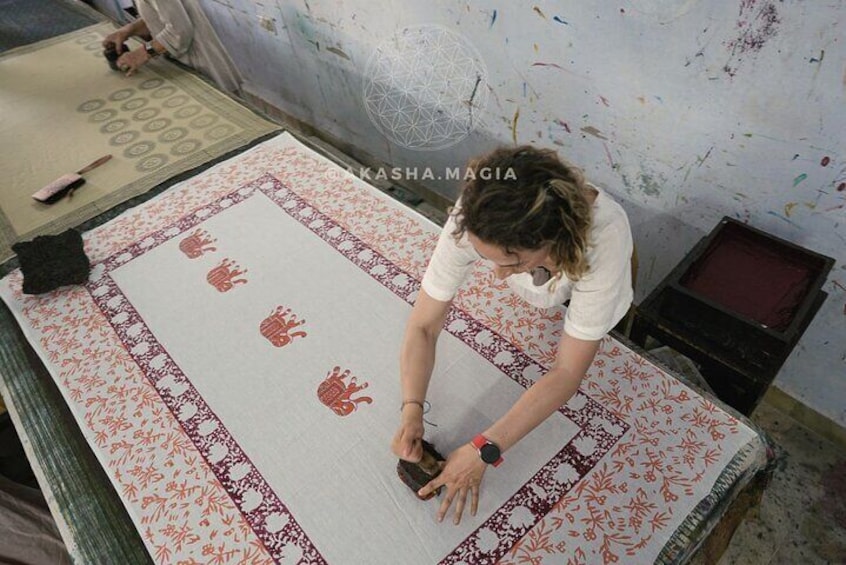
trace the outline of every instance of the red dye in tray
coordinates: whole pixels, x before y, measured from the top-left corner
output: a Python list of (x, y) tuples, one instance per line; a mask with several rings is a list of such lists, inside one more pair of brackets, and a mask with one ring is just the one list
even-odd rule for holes
[(818, 267), (809, 263), (808, 256), (803, 256), (791, 248), (744, 230), (735, 224), (727, 224), (704, 253), (691, 267), (680, 281), (683, 286), (728, 309), (777, 331), (784, 331), (790, 324), (807, 294), (810, 286), (818, 274)]

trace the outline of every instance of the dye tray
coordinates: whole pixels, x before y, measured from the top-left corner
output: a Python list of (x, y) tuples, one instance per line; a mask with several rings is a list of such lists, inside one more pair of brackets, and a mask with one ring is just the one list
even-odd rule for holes
[(652, 305), (666, 320), (672, 320), (704, 341), (703, 346), (722, 350), (721, 357), (741, 367), (765, 369), (765, 373), (777, 372), (827, 296), (821, 289), (834, 262), (832, 258), (818, 254), (724, 216), (711, 233), (701, 241), (659, 286), (656, 303)]

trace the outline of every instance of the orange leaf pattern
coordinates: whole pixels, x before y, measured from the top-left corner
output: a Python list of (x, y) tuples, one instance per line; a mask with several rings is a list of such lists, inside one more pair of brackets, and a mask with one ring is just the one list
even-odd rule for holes
[[(284, 505), (270, 489), (171, 358), (155, 340), (108, 273), (165, 241), (196, 233), (205, 219), (261, 191), (397, 296), (412, 304), (439, 231), (377, 191), (361, 188), (363, 183), (296, 143), (267, 142), (186, 181), (153, 200), (84, 235), (85, 248), (93, 266), (89, 284), (38, 296), (23, 296), (18, 270), (3, 281), (4, 296), (49, 365), (53, 376), (129, 511), (156, 563), (270, 563), (274, 561), (320, 563), (323, 559)], [(606, 338), (580, 390), (560, 411), (581, 429), (539, 473), (443, 561), (506, 564), (652, 562), (678, 525), (708, 491), (723, 468), (754, 435), (748, 427), (611, 338)], [(564, 309), (541, 310), (528, 305), (493, 278), (490, 269), (481, 265), (460, 291), (445, 328), (526, 388), (554, 361)]]

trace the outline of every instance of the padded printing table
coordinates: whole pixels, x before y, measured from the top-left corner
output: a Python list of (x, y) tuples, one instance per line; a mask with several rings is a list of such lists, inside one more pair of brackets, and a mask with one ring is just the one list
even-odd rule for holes
[[(712, 556), (772, 472), (773, 452), (765, 436), (738, 414), (692, 389), (619, 340), (607, 337), (578, 395), (512, 451), (508, 465), (487, 474), (480, 515), (458, 527), (434, 524), (435, 503), (421, 503), (397, 478), (388, 445), (397, 419), (397, 356), (402, 330), (439, 229), (286, 134), (222, 163), (86, 234), (86, 249), (94, 265), (90, 284), (33, 298), (20, 295), (18, 272), (4, 279), (2, 293), (12, 312), (2, 308), (4, 396), (68, 545), (80, 562), (170, 562), (219, 556), (237, 562), (396, 563), (395, 548), (428, 542), (409, 552), (409, 562), (559, 562), (570, 555), (587, 562), (685, 562), (695, 554)], [(459, 296), (440, 341), (440, 358), (431, 390), (428, 436), (444, 452), (461, 443), (470, 432), (499, 415), (553, 358), (563, 310), (539, 311), (517, 300), (481, 266)], [(490, 414), (469, 396), (471, 389), (483, 391)], [(345, 293), (331, 293), (343, 280)]]

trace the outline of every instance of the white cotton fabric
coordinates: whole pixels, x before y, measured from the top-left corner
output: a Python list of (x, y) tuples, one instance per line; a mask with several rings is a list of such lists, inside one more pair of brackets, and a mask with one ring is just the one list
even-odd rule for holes
[[(544, 553), (544, 547), (564, 547), (567, 555), (609, 556), (622, 562), (653, 563), (685, 523), (701, 523), (697, 507), (706, 496), (720, 499), (765, 465), (764, 441), (742, 419), (727, 413), (612, 338), (603, 341), (580, 393), (507, 452), (504, 464), (485, 473), (478, 515), (463, 517), (460, 527), (434, 521), (440, 498), (422, 502), (397, 478), (390, 442), (400, 416), (399, 348), (435, 226), (285, 134), (212, 167), (84, 235), (93, 268), (88, 288), (68, 287), (37, 297), (22, 295), (19, 270), (0, 280), (0, 293), (62, 394), (87, 441), (121, 499), (151, 555), (167, 547), (171, 562), (207, 561), (210, 539), (217, 554), (256, 561), (427, 565), (440, 562), (473, 563), (507, 559), (517, 551), (558, 563), (561, 553)], [(484, 304), (454, 311), (441, 336), (429, 399), (426, 435), (445, 455), (501, 417), (544, 370), (537, 360), (522, 365), (529, 338), (518, 334), (509, 348), (494, 309)], [(354, 395), (372, 398), (345, 417), (321, 404), (318, 387), (335, 365), (351, 371), (366, 388)], [(261, 321), (281, 304), (296, 314), (306, 335), (278, 348), (261, 334)], [(605, 520), (636, 545), (607, 544), (602, 536), (573, 535), (573, 527), (595, 522), (594, 503), (602, 495)], [(246, 282), (222, 293), (206, 282), (209, 271), (226, 259), (236, 264)], [(215, 250), (194, 258), (185, 255), (179, 242), (199, 228), (213, 237)], [(571, 499), (569, 521), (556, 521), (555, 511), (541, 521), (539, 499), (554, 503), (564, 492)], [(629, 520), (629, 508), (647, 503), (668, 520)], [(650, 449), (619, 451), (652, 428), (661, 430)], [(672, 478), (632, 470), (653, 469), (655, 452), (672, 464)], [(545, 328), (532, 357), (547, 357), (552, 329)], [(184, 543), (174, 544), (169, 533), (176, 524), (185, 531)], [(549, 539), (549, 546), (514, 545), (521, 539)], [(399, 262), (410, 266), (405, 273), (384, 277)], [(629, 366), (636, 364), (644, 379), (628, 379)], [(310, 559), (301, 553), (307, 544), (321, 554)], [(495, 287), (490, 294), (503, 301), (506, 293)], [(167, 351), (167, 363), (148, 349)], [(648, 407), (625, 401), (649, 398)], [(246, 516), (262, 518), (250, 529)], [(703, 456), (696, 445), (715, 448)], [(226, 461), (229, 449), (242, 455)], [(706, 407), (708, 419), (695, 418)]]
[(198, 0), (138, 0), (137, 5), (140, 16), (145, 22), (152, 36), (167, 49), (168, 54), (212, 79), (223, 90), (236, 94), (240, 92), (241, 77), (204, 12)]
[[(632, 302), (633, 295), (630, 265), (633, 245), (628, 218), (620, 205), (597, 187), (591, 185), (598, 193), (592, 207), (592, 220), (587, 257), (590, 270), (579, 281), (573, 281), (564, 276), (557, 280), (552, 279), (542, 286), (534, 286), (531, 273), (522, 273), (509, 276), (506, 281), (512, 290), (532, 305), (542, 308), (557, 307), (570, 300), (564, 323), (564, 332), (578, 339), (599, 340), (622, 319)], [(452, 233), (457, 226), (451, 214), (440, 237), (422, 282), (422, 287), (431, 297), (441, 301), (451, 301), (461, 285), (469, 275), (475, 263), (482, 259), (470, 243), (466, 234), (457, 242)], [(460, 210), (460, 200), (456, 207)]]
[[(397, 564), (396, 548), (403, 548), (402, 564), (417, 565), (439, 562), (489, 518), (580, 431), (572, 421), (557, 412), (506, 454), (508, 466), (488, 473), (477, 517), (466, 516), (459, 526), (440, 524), (433, 519), (437, 502), (421, 503), (396, 475), (396, 459), (389, 448), (398, 421), (400, 392), (398, 353), (411, 305), (392, 293), (295, 219), (311, 209), (289, 213), (260, 192), (199, 224), (216, 238), (217, 251), (190, 261), (177, 249), (181, 236), (161, 244), (110, 273), (150, 329), (310, 537), (328, 563)], [(427, 429), (427, 437), (446, 455), (492, 424), (516, 402), (525, 389), (447, 331), (441, 340), (427, 419), (438, 426)], [(318, 386), (335, 365), (350, 371), (365, 388), (353, 396), (373, 398), (346, 417), (337, 416), (317, 399)], [(281, 303), (306, 323), (297, 328), (308, 334), (278, 349), (259, 334), (259, 322)], [(247, 282), (223, 294), (205, 282), (205, 274), (225, 256), (236, 261)], [(364, 511), (367, 518), (350, 520)]]

